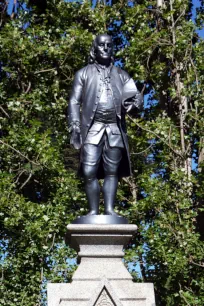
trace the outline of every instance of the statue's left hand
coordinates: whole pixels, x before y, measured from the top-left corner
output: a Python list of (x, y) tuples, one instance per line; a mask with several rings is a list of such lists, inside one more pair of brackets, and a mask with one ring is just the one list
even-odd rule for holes
[(125, 107), (127, 113), (130, 112), (134, 107), (135, 109), (133, 101), (125, 101), (124, 103), (124, 107)]
[(131, 111), (133, 109), (137, 108), (138, 110), (142, 110), (143, 106), (143, 98), (141, 94), (139, 93), (135, 95), (131, 100), (132, 101), (124, 101), (123, 105), (125, 108), (127, 113)]

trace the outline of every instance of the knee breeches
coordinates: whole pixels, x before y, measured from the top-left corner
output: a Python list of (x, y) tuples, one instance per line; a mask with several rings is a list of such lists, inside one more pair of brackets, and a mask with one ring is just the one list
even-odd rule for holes
[(110, 147), (108, 141), (107, 137), (105, 134), (102, 140), (99, 144), (100, 145), (86, 144), (84, 145), (83, 150), (82, 158), (83, 172), (85, 179), (91, 179), (95, 177), (96, 177), (99, 165), (102, 157), (103, 161), (103, 164), (105, 175), (117, 175), (120, 162), (122, 158), (122, 155), (123, 149), (118, 147)]

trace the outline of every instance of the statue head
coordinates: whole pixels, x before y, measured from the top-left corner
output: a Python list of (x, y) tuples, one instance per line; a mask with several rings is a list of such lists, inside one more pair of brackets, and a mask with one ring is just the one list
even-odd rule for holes
[(107, 34), (99, 34), (95, 39), (92, 44), (89, 57), (89, 63), (93, 63), (96, 61), (100, 64), (105, 65), (109, 65), (110, 63), (114, 61), (113, 58), (112, 53), (113, 55), (113, 44), (111, 36), (110, 36)]

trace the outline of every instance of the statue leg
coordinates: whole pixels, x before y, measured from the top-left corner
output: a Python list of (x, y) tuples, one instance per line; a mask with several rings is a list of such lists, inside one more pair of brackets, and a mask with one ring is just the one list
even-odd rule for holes
[(97, 177), (97, 173), (101, 156), (102, 154), (102, 147), (100, 146), (89, 144), (85, 144), (83, 150), (82, 166), (84, 179), (85, 181), (85, 190), (88, 201), (89, 208), (90, 212), (86, 215), (95, 215), (99, 214), (100, 187), (99, 184)]
[(114, 207), (116, 196), (118, 184), (118, 168), (122, 157), (122, 153), (123, 149), (116, 147), (111, 148), (107, 143), (104, 148), (103, 156), (104, 168), (105, 177), (104, 179), (103, 190), (104, 202), (105, 210), (105, 214), (110, 215), (114, 215), (118, 216), (114, 211)]

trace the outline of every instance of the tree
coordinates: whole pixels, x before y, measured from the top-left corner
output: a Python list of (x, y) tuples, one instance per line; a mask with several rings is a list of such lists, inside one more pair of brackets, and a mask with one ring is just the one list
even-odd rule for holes
[(203, 109), (203, 93), (201, 89), (203, 82), (201, 57), (204, 42), (196, 35), (196, 28), (191, 18), (191, 3), (187, 1), (170, 1), (161, 8), (152, 6), (152, 1), (145, 1), (128, 9), (124, 21), (122, 28), (124, 35), (128, 35), (129, 46), (119, 53), (126, 59), (126, 68), (137, 78), (145, 80), (145, 90), (149, 92), (146, 109), (142, 118), (130, 117), (131, 126), (139, 132), (135, 133), (131, 127), (130, 132), (132, 140), (133, 160), (137, 171), (131, 180), (126, 181), (132, 191), (132, 205), (130, 209), (133, 221), (140, 225), (140, 231), (135, 243), (136, 249), (131, 250), (128, 259), (135, 255), (141, 266), (142, 279), (146, 281), (153, 281), (155, 286), (158, 305), (203, 305), (203, 297), (201, 292), (203, 284), (202, 244), (197, 229), (197, 218), (202, 209), (200, 198), (202, 191), (201, 175), (196, 166), (202, 154), (202, 128), (200, 119)]
[(82, 8), (77, 4), (70, 4), (63, 1), (47, 1), (47, 11), (39, 11), (39, 7), (20, 1), (14, 18), (5, 23), (1, 30), (1, 53), (0, 57), (1, 67), (0, 83), (1, 89), (1, 184), (1, 221), (2, 275), (4, 295), (1, 299), (1, 305), (40, 305), (44, 296), (44, 285), (46, 280), (69, 280), (72, 268), (66, 261), (74, 252), (65, 246), (63, 240), (67, 224), (78, 216), (77, 208), (81, 203), (80, 210), (84, 210), (85, 197), (80, 188), (80, 183), (73, 171), (74, 164), (72, 155), (67, 156), (68, 131), (66, 121), (67, 99), (74, 72), (85, 62), (92, 36), (83, 26), (82, 21), (85, 15), (83, 9), (92, 12), (87, 4)]
[[(96, 1), (66, 2), (62, 0), (30, 1), (22, 1), (16, 3), (15, 13), (11, 17), (5, 16), (1, 25), (0, 48), (0, 57), (1, 167), (0, 195), (1, 211), (1, 232), (2, 266), (1, 270), (3, 289), (2, 305), (44, 305), (46, 300), (45, 290), (47, 281), (69, 282), (74, 267), (71, 260), (76, 254), (64, 244), (65, 225), (87, 210), (86, 201), (81, 182), (76, 176), (78, 160), (77, 154), (69, 145), (66, 117), (67, 103), (74, 73), (86, 64), (90, 46), (94, 35), (106, 31), (114, 37), (116, 63), (123, 66), (138, 83), (138, 87), (145, 93), (145, 107), (142, 114), (132, 113), (128, 116), (128, 129), (134, 173), (133, 177), (121, 181), (118, 193), (117, 211), (127, 217), (139, 226), (139, 233), (126, 251), (126, 261), (133, 264), (133, 274), (136, 281), (147, 281), (154, 282), (158, 305), (204, 305), (202, 268), (203, 247), (201, 241), (201, 226), (203, 178), (202, 168), (203, 162), (202, 114), (203, 108), (203, 40), (199, 38), (196, 29), (202, 27), (202, 1), (198, 10), (195, 22), (192, 21), (192, 3), (186, 0), (162, 1), (162, 6), (156, 6), (157, 1)], [(141, 273), (136, 269), (138, 261)]]

